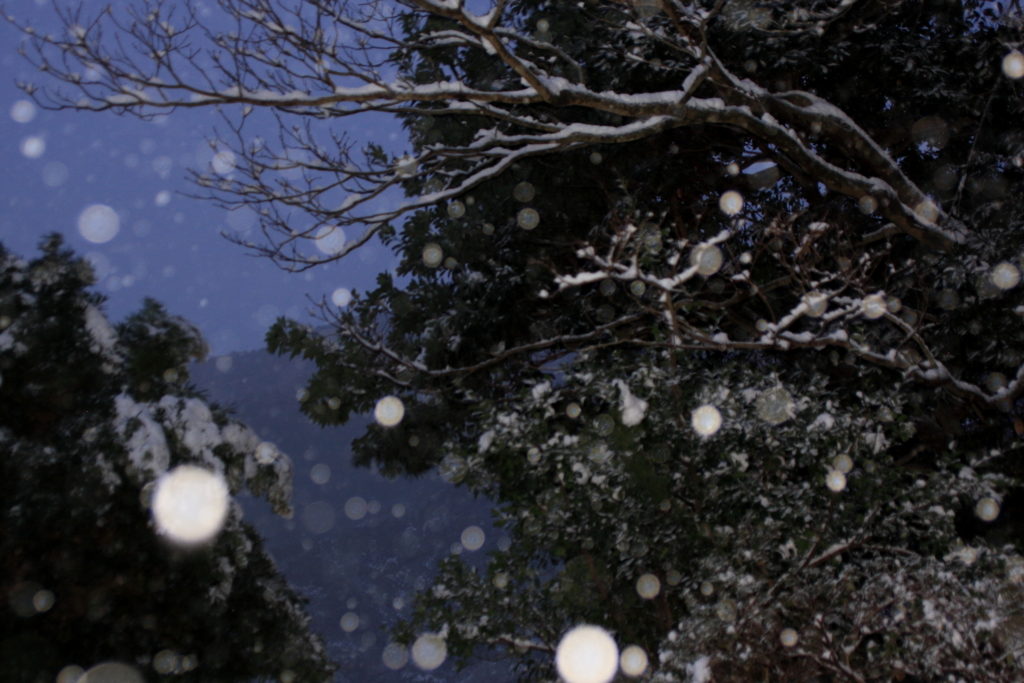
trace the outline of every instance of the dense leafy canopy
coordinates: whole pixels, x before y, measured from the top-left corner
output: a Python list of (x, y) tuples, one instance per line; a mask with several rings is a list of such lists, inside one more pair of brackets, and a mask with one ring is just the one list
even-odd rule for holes
[[(403, 258), (401, 267), (344, 308), (321, 306), (327, 334), (285, 319), (268, 334), (270, 350), (313, 358), (320, 367), (301, 400), (312, 419), (332, 425), (397, 394), (407, 411), (398, 427), (372, 426), (357, 446), (357, 459), (395, 474), (440, 468), (445, 478), (495, 498), (499, 519), (516, 539), (482, 571), (452, 557), (401, 633), (409, 641), (424, 629), (442, 633), (457, 658), (495, 650), (513, 655), (527, 681), (553, 678), (552, 651), (571, 624), (590, 621), (647, 650), (657, 680), (1005, 680), (1019, 675), (1021, 536), (1011, 521), (1020, 444), (1022, 211), (1021, 16), (1015, 5), (967, 2), (611, 2), (496, 1), (487, 12), (456, 0), (287, 4), (234, 0), (223, 5), (238, 26), (220, 33), (189, 13), (181, 26), (159, 4), (91, 24), (69, 13), (67, 37), (34, 36), (35, 59), (72, 89), (46, 91), (50, 104), (148, 115), (173, 107), (222, 105), (237, 140), (220, 140), (238, 167), (199, 169), (196, 180), (224, 204), (259, 210), (264, 241), (238, 240), (293, 271), (341, 258), (377, 235)], [(360, 160), (332, 121), (364, 111), (394, 112), (408, 127), (411, 149), (400, 158), (371, 143)], [(245, 123), (258, 106), (281, 115), (278, 145), (247, 141)], [(134, 39), (138, 54), (100, 38), (106, 21)], [(652, 600), (638, 595), (637, 580), (655, 574), (662, 588)], [(718, 409), (720, 429), (692, 419), (703, 404)], [(408, 201), (390, 204), (388, 190), (401, 186)], [(340, 231), (354, 225), (365, 232), (348, 242)], [(194, 51), (204, 35), (213, 52)]]

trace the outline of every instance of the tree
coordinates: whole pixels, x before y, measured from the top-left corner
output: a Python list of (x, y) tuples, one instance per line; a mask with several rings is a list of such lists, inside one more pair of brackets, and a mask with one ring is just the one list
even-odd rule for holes
[(188, 382), (186, 362), (206, 355), (206, 345), (197, 329), (152, 300), (118, 326), (110, 326), (102, 311), (103, 297), (86, 290), (93, 281), (90, 265), (63, 248), (59, 234), (43, 240), (40, 257), (28, 262), (0, 248), (0, 486), (0, 551), (4, 559), (0, 585), (11, 610), (0, 625), (0, 677), (11, 682), (53, 680), (65, 666), (93, 667), (109, 660), (144, 667), (146, 681), (197, 680), (249, 681), (258, 676), (277, 678), (289, 669), (293, 680), (320, 683), (333, 673), (319, 638), (309, 631), (302, 600), (292, 591), (262, 548), (261, 539), (234, 504), (214, 541), (185, 549), (157, 535), (151, 507), (158, 480), (186, 464), (221, 473), (232, 495), (244, 490), (266, 498), (277, 514), (290, 516), (291, 460), (214, 404), (209, 406)]
[[(221, 106), (233, 140), (217, 140), (234, 165), (233, 175), (200, 168), (195, 180), (225, 206), (251, 205), (261, 214), (263, 241), (243, 244), (293, 271), (341, 258), (377, 235), (404, 257), (399, 272), (340, 311), (324, 302), (319, 311), (336, 332), (324, 337), (293, 321), (280, 321), (267, 337), (270, 350), (317, 360), (304, 409), (323, 424), (341, 422), (394, 393), (406, 406), (400, 426), (372, 426), (358, 445), (357, 458), (394, 474), (438, 467), (448, 479), (494, 497), (515, 542), (482, 572), (452, 558), (401, 634), (408, 641), (427, 628), (444, 634), (450, 652), (464, 658), (490, 648), (516, 655), (526, 680), (554, 676), (550, 654), (569, 625), (588, 620), (645, 649), (658, 679), (731, 680), (1003, 680), (1019, 674), (1020, 535), (1007, 514), (1017, 503), (1021, 358), (1018, 350), (1022, 147), (1016, 79), (1024, 75), (1019, 10), (998, 3), (656, 2), (495, 2), (483, 13), (457, 0), (286, 5), (235, 0), (224, 5), (235, 26), (222, 32), (154, 3), (117, 17), (64, 13), (67, 37), (30, 36), (33, 58), (65, 86), (37, 93), (42, 104), (148, 115), (180, 106)], [(371, 143), (362, 152), (330, 122), (367, 110), (397, 114), (408, 127), (412, 149), (401, 157)], [(258, 107), (280, 116), (278, 145), (247, 141), (245, 123)], [(661, 585), (652, 600), (639, 595), (636, 582), (650, 573)], [(379, 201), (400, 185), (408, 201), (382, 210)], [(109, 28), (134, 43), (106, 41)]]

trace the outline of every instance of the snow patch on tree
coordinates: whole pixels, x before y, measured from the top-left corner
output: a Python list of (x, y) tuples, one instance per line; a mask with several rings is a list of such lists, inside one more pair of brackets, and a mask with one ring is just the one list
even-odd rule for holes
[(621, 420), (624, 425), (632, 427), (641, 423), (645, 418), (648, 406), (648, 402), (633, 395), (628, 385), (622, 379), (618, 379), (613, 382), (618, 388), (620, 392), (620, 402), (619, 406), (621, 413)]

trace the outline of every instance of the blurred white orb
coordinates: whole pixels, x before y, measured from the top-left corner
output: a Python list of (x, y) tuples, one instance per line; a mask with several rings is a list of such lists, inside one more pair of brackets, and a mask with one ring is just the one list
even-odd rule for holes
[(480, 527), (474, 525), (466, 528), (461, 535), (461, 544), (466, 550), (473, 551), (479, 550), (483, 546), (485, 539), (485, 533)]
[(361, 497), (357, 496), (349, 499), (344, 506), (344, 511), (347, 517), (353, 520), (359, 520), (366, 516), (367, 512), (367, 502)]
[(412, 647), (412, 659), (419, 668), (428, 671), (438, 668), (444, 661), (447, 655), (447, 648), (445, 640), (436, 634), (423, 634), (417, 638)]
[(643, 599), (653, 599), (660, 593), (660, 580), (653, 574), (647, 573), (638, 578), (636, 585), (637, 592)]
[(916, 206), (914, 210), (919, 220), (928, 225), (934, 224), (938, 218), (939, 214), (939, 208), (932, 200), (925, 200)]
[(43, 613), (51, 609), (55, 601), (55, 596), (51, 591), (45, 589), (37, 591), (33, 596), (32, 601), (33, 606), (38, 613)]
[(216, 153), (210, 164), (214, 172), (220, 175), (228, 175), (236, 168), (236, 158), (234, 153), (229, 150), (223, 150)]
[(516, 200), (523, 203), (528, 203), (535, 197), (535, 189), (533, 185), (527, 181), (523, 181), (516, 185), (513, 192), (513, 195)]
[(1024, 77), (1024, 56), (1018, 50), (1013, 50), (1004, 57), (1002, 61), (1002, 70), (1007, 77), (1015, 80)]
[(315, 244), (317, 249), (323, 253), (329, 255), (334, 255), (340, 252), (345, 247), (346, 236), (344, 230), (339, 227), (331, 225), (325, 225), (318, 230), (315, 237)]
[(876, 319), (882, 317), (885, 313), (887, 309), (884, 297), (878, 294), (873, 294), (863, 298), (861, 302), (861, 310), (864, 316), (870, 319)]
[(38, 158), (45, 152), (46, 146), (45, 140), (41, 137), (37, 136), (31, 136), (24, 139), (20, 146), (20, 150), (25, 157), (32, 159)]
[(1013, 288), (1020, 282), (1020, 271), (1013, 265), (1007, 262), (1004, 262), (997, 265), (993, 270), (991, 274), (991, 280), (999, 289), (1006, 290)]
[(397, 670), (402, 668), (408, 662), (409, 656), (408, 647), (400, 643), (391, 643), (383, 649), (382, 659), (385, 666), (392, 670)]
[(630, 645), (623, 650), (620, 659), (620, 664), (621, 668), (626, 675), (634, 677), (642, 675), (646, 671), (649, 662), (647, 653), (640, 646), (634, 645)]
[(602, 628), (592, 625), (581, 625), (572, 629), (564, 635), (556, 649), (556, 668), (566, 683), (609, 683), (614, 677), (618, 669), (619, 655), (617, 646), (613, 638)]
[(804, 295), (803, 300), (807, 307), (807, 315), (811, 317), (820, 317), (826, 312), (828, 305), (828, 297), (819, 291), (813, 291)]
[(433, 243), (427, 243), (422, 250), (422, 258), (424, 263), (427, 267), (434, 268), (440, 265), (443, 259), (443, 250), (440, 245)]
[(833, 460), (833, 468), (844, 474), (848, 474), (853, 468), (853, 460), (848, 454), (839, 454)]
[(990, 522), (996, 519), (1000, 512), (1000, 506), (992, 497), (986, 497), (979, 500), (976, 506), (975, 510), (977, 517), (984, 521)]
[(455, 218), (460, 218), (465, 214), (466, 210), (465, 204), (458, 200), (454, 200), (447, 206), (447, 211), (450, 217)]
[(314, 466), (311, 470), (310, 477), (313, 482), (320, 485), (325, 484), (328, 482), (331, 476), (331, 469), (329, 465), (321, 463)]
[(100, 244), (108, 242), (118, 234), (120, 226), (120, 220), (118, 214), (109, 206), (102, 204), (94, 204), (85, 208), (79, 216), (77, 224), (78, 230), (82, 237), (91, 243)]
[(154, 656), (152, 664), (154, 670), (161, 674), (174, 674), (180, 665), (180, 656), (174, 651), (169, 649), (165, 649), (160, 651)]
[(720, 209), (726, 214), (731, 216), (737, 214), (742, 210), (744, 202), (742, 195), (736, 191), (730, 190), (721, 195), (719, 203)]
[(693, 411), (692, 416), (692, 426), (697, 433), (703, 436), (709, 436), (714, 434), (720, 429), (722, 421), (720, 413), (716, 407), (712, 405), (703, 405)]
[(721, 250), (716, 245), (706, 244), (697, 245), (691, 252), (690, 259), (691, 266), (695, 266), (699, 274), (706, 276), (712, 275), (717, 272), (721, 268), (723, 261), (723, 256)]
[(228, 487), (221, 475), (198, 467), (182, 465), (164, 474), (158, 479), (152, 500), (152, 510), (159, 532), (180, 543), (191, 544), (204, 542), (214, 537), (222, 528), (226, 519), (230, 497)]
[(870, 195), (863, 195), (858, 202), (858, 206), (861, 212), (865, 214), (872, 214), (877, 208), (877, 201)]
[(531, 230), (535, 228), (539, 225), (539, 213), (534, 209), (529, 207), (520, 210), (517, 215), (517, 222), (520, 227), (526, 230)]
[(154, 202), (156, 206), (166, 206), (171, 200), (171, 192), (164, 190), (161, 191), (156, 194)]
[(764, 391), (757, 399), (756, 408), (760, 417), (771, 425), (780, 425), (795, 415), (796, 405), (792, 395), (784, 388), (780, 386)]
[(840, 492), (845, 489), (847, 482), (845, 474), (836, 468), (830, 471), (826, 477), (826, 484), (829, 489), (834, 492)]
[(351, 301), (352, 298), (350, 290), (343, 288), (337, 288), (332, 294), (332, 302), (337, 306), (341, 308), (347, 307)]
[(358, 628), (360, 621), (359, 616), (354, 612), (347, 612), (342, 617), (340, 621), (341, 628), (346, 632), (352, 632)]
[(800, 638), (798, 634), (793, 628), (785, 628), (780, 633), (780, 641), (784, 647), (790, 648), (795, 646)]
[(35, 118), (36, 110), (34, 103), (28, 100), (19, 100), (14, 103), (10, 110), (10, 116), (16, 123), (26, 123), (30, 122)]
[(391, 427), (400, 423), (404, 416), (404, 405), (398, 397), (392, 396), (387, 396), (380, 399), (375, 406), (374, 415), (377, 422), (381, 425), (387, 427)]

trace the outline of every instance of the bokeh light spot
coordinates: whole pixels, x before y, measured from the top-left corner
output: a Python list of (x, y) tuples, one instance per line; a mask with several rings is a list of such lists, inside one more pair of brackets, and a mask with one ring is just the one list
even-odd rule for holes
[(221, 475), (197, 467), (184, 465), (165, 473), (157, 482), (153, 497), (152, 510), (159, 531), (173, 540), (185, 544), (201, 543), (214, 537), (222, 528), (226, 519), (230, 497), (226, 483)]
[(10, 112), (10, 116), (16, 123), (26, 123), (30, 122), (35, 118), (36, 112), (36, 106), (32, 101), (26, 100), (17, 100), (11, 107)]
[(717, 272), (721, 268), (723, 261), (723, 256), (721, 251), (716, 245), (708, 244), (702, 244), (697, 246), (691, 251), (690, 258), (691, 266), (695, 266), (699, 274), (706, 276), (710, 276)]
[(844, 473), (837, 469), (831, 469), (826, 476), (826, 485), (831, 491), (839, 493), (845, 489), (847, 483), (847, 479)]
[(332, 294), (332, 302), (340, 308), (347, 307), (351, 301), (352, 297), (350, 290), (346, 288), (336, 288)]
[(338, 226), (328, 225), (320, 227), (315, 236), (315, 244), (317, 249), (323, 253), (329, 255), (334, 255), (342, 251), (345, 245), (346, 237), (344, 230)]
[(377, 422), (381, 425), (387, 427), (392, 427), (398, 425), (403, 419), (405, 410), (404, 405), (399, 397), (391, 396), (387, 396), (380, 399), (375, 406), (374, 415)]
[(882, 295), (877, 294), (873, 294), (863, 298), (861, 302), (861, 312), (866, 318), (875, 319), (882, 317), (887, 310), (885, 299)]
[(443, 259), (443, 251), (439, 244), (433, 243), (427, 243), (422, 250), (422, 258), (425, 265), (430, 268), (435, 268), (439, 266)]
[(82, 237), (93, 244), (102, 244), (110, 241), (118, 234), (120, 226), (120, 220), (117, 213), (111, 207), (101, 204), (96, 204), (86, 207), (79, 216), (77, 223), (78, 230)]
[(408, 647), (400, 643), (391, 643), (384, 648), (382, 655), (382, 659), (385, 666), (389, 669), (394, 670), (398, 670), (404, 667), (409, 659), (409, 654)]
[(412, 647), (412, 659), (419, 668), (428, 671), (436, 669), (445, 661), (447, 654), (447, 647), (444, 639), (434, 634), (423, 634), (417, 638)]
[(1007, 290), (1016, 286), (1020, 280), (1020, 271), (1013, 265), (1007, 262), (1004, 262), (997, 265), (993, 270), (991, 274), (991, 280), (1000, 290)]
[(738, 191), (731, 190), (722, 194), (719, 201), (719, 206), (723, 213), (730, 216), (736, 215), (742, 210), (744, 202), (742, 195)]
[(461, 544), (466, 550), (473, 551), (479, 550), (483, 546), (485, 539), (485, 532), (478, 526), (474, 525), (466, 528), (461, 535)]
[(513, 194), (516, 200), (522, 203), (527, 203), (533, 200), (535, 193), (535, 188), (531, 183), (524, 181), (515, 186)]
[(1000, 511), (1000, 507), (997, 501), (990, 497), (984, 497), (978, 501), (975, 508), (975, 512), (978, 518), (984, 521), (989, 522), (994, 521), (999, 515)]
[(356, 496), (349, 499), (344, 506), (345, 515), (352, 520), (359, 520), (366, 516), (367, 512), (367, 504), (364, 498)]
[(617, 646), (613, 638), (602, 628), (592, 625), (581, 625), (572, 629), (564, 635), (557, 647), (555, 659), (558, 672), (567, 683), (609, 683), (614, 677), (618, 669), (619, 655)]
[(720, 429), (722, 422), (721, 415), (718, 409), (712, 405), (702, 405), (693, 411), (692, 416), (692, 425), (694, 430), (699, 434), (703, 436), (710, 436), (716, 433)]
[(520, 227), (526, 230), (534, 230), (539, 224), (539, 214), (535, 209), (527, 207), (519, 211), (517, 215), (517, 222)]
[(796, 405), (789, 391), (782, 387), (775, 387), (764, 392), (758, 397), (756, 406), (758, 415), (765, 421), (773, 425), (779, 425), (791, 418), (795, 413)]
[(318, 485), (322, 485), (327, 483), (331, 476), (331, 469), (328, 465), (320, 463), (314, 466), (311, 471), (310, 476), (311, 480)]
[(789, 648), (793, 647), (799, 642), (799, 635), (793, 628), (784, 628), (780, 633), (779, 639), (783, 646)]
[(661, 585), (660, 580), (653, 574), (647, 573), (639, 577), (636, 586), (637, 593), (643, 598), (649, 600), (654, 598), (659, 594)]
[(347, 633), (353, 632), (359, 627), (360, 619), (356, 613), (350, 611), (343, 615), (340, 621), (341, 628)]
[(1002, 68), (1003, 72), (1008, 78), (1016, 80), (1024, 76), (1024, 56), (1018, 50), (1013, 50), (1004, 57), (1002, 61)]
[(42, 137), (36, 136), (31, 136), (26, 138), (21, 142), (20, 149), (21, 153), (26, 157), (32, 159), (42, 156), (46, 149), (46, 142)]
[(630, 645), (623, 650), (620, 659), (620, 665), (623, 672), (627, 675), (633, 677), (641, 676), (647, 669), (649, 661), (646, 653), (640, 646), (634, 645)]

